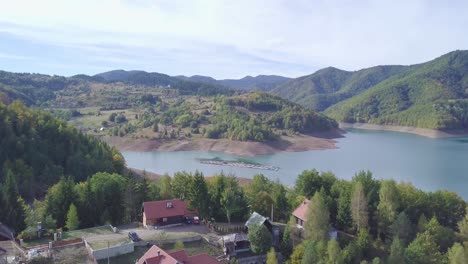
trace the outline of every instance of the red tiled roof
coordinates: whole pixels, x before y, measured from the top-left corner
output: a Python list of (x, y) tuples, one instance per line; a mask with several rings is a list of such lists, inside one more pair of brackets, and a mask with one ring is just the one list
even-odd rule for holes
[[(152, 246), (138, 261), (137, 264), (174, 264), (178, 261), (175, 259), (170, 255), (166, 252), (160, 248), (156, 246)], [(158, 257), (158, 253), (159, 251), (159, 255)]]
[[(152, 246), (138, 261), (137, 264), (173, 264), (177, 263), (192, 264), (219, 264), (220, 262), (215, 259), (207, 254), (201, 254), (193, 256), (188, 256), (184, 250), (177, 251), (172, 253), (168, 253), (156, 246)], [(157, 255), (159, 251), (159, 256)]]
[(293, 215), (302, 220), (302, 221), (306, 221), (306, 219), (308, 208), (308, 202), (309, 204), (310, 200), (306, 199), (293, 211)]
[[(154, 201), (148, 202), (144, 202), (143, 205), (144, 212), (147, 219), (151, 219), (164, 218), (178, 216), (192, 216), (197, 214), (197, 212), (188, 210), (186, 202), (178, 199), (172, 200)], [(168, 201), (172, 203), (172, 207), (168, 209), (167, 205)]]

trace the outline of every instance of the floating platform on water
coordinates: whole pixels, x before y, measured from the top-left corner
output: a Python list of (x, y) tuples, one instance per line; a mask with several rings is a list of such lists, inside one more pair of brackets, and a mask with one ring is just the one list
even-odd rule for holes
[(250, 163), (237, 161), (226, 161), (218, 159), (200, 159), (199, 162), (203, 164), (215, 165), (226, 166), (230, 166), (242, 168), (256, 169), (265, 170), (277, 171), (281, 168), (278, 167), (254, 163)]

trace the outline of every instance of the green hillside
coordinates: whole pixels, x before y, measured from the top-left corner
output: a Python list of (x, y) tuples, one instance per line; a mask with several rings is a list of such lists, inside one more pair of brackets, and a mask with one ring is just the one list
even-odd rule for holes
[(0, 101), (7, 104), (15, 100), (20, 100), (29, 106), (52, 107), (60, 107), (69, 108), (73, 107), (96, 106), (98, 101), (110, 108), (124, 108), (135, 104), (138, 100), (134, 94), (149, 93), (165, 94), (173, 96), (184, 95), (194, 95), (209, 96), (221, 94), (228, 95), (233, 94), (233, 91), (223, 86), (191, 81), (186, 81), (163, 74), (138, 71), (126, 71), (118, 70), (99, 74), (94, 76), (78, 75), (67, 77), (52, 75), (21, 73), (16, 73), (0, 71)]
[(122, 172), (124, 165), (124, 159), (117, 150), (93, 137), (83, 134), (63, 121), (53, 117), (45, 112), (29, 109), (20, 102), (16, 101), (7, 106), (0, 102), (0, 167), (0, 187), (8, 175), (14, 175), (20, 195), (28, 200), (41, 195), (50, 186), (59, 181), (61, 177), (69, 176), (76, 181), (84, 181), (89, 176), (97, 172)]
[(325, 113), (338, 121), (351, 122), (364, 122), (380, 124), (387, 124), (428, 128), (435, 129), (456, 129), (468, 127), (468, 51), (454, 51), (427, 63), (407, 67), (400, 73), (371, 87), (362, 93), (327, 109)]
[(377, 66), (353, 72), (345, 71), (331, 67), (320, 70), (310, 75), (305, 76), (290, 80), (272, 90), (272, 93), (283, 97), (300, 104), (318, 111), (322, 111), (332, 105), (356, 95), (362, 92), (376, 84), (392, 76), (405, 71), (405, 67), (401, 66)]

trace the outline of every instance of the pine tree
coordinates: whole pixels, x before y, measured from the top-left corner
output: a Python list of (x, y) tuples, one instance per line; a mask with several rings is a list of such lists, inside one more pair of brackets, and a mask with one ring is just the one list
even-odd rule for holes
[(449, 249), (447, 254), (448, 256), (448, 263), (451, 264), (464, 264), (468, 263), (468, 253), (464, 247), (459, 243), (454, 243), (454, 245)]
[(267, 259), (266, 264), (278, 264), (278, 260), (276, 256), (276, 252), (274, 248), (272, 247), (268, 253), (267, 255)]
[(290, 258), (288, 257), (292, 254), (293, 248), (293, 247), (291, 239), (291, 230), (290, 232), (291, 226), (289, 225), (290, 224), (286, 225), (283, 235), (283, 237), (280, 245), (280, 249), (281, 253), (285, 258)]
[(327, 264), (343, 264), (345, 263), (341, 248), (340, 248), (339, 244), (336, 239), (332, 239), (328, 241), (327, 248)]
[(209, 201), (210, 201), (207, 184), (203, 175), (201, 172), (196, 171), (191, 182), (189, 192), (190, 203), (190, 207), (191, 207), (197, 210), (202, 218), (207, 218), (209, 215)]
[(6, 224), (11, 227), (17, 232), (19, 232), (25, 228), (25, 222), (24, 224), (25, 215), (24, 208), (22, 205), (14, 175), (11, 170), (7, 170), (5, 177), (5, 182), (3, 186), (3, 194), (4, 214), (3, 219)]
[(79, 225), (79, 222), (77, 210), (76, 206), (72, 203), (69, 208), (67, 215), (66, 225), (65, 226), (69, 231), (78, 229)]
[(379, 194), (379, 203), (377, 208), (378, 210), (379, 228), (381, 233), (385, 234), (389, 231), (389, 227), (393, 222), (396, 218), (397, 214), (397, 210), (399, 206), (399, 202), (398, 191), (396, 187), (396, 183), (391, 180), (387, 180), (382, 182)]
[(418, 220), (417, 229), (418, 229), (418, 233), (423, 233), (425, 230), (428, 223), (426, 216), (423, 214), (421, 214)]
[(367, 199), (365, 195), (363, 186), (361, 182), (357, 182), (354, 188), (354, 191), (351, 200), (351, 209), (353, 221), (355, 227), (358, 231), (363, 228), (367, 228), (368, 224), (368, 203)]
[(405, 250), (402, 242), (398, 237), (395, 237), (392, 242), (390, 249), (390, 255), (387, 261), (388, 263), (389, 264), (403, 264), (405, 263), (404, 250)]
[(305, 228), (306, 235), (307, 239), (314, 241), (320, 241), (328, 239), (329, 227), (329, 221), (330, 215), (329, 210), (324, 200), (323, 196), (321, 192), (316, 192), (315, 194), (309, 203), (306, 217)]

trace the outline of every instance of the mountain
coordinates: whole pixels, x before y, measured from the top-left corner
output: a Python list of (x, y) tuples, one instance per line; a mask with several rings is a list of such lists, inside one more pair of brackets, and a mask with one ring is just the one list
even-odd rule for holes
[(169, 88), (173, 88), (178, 90), (180, 94), (188, 95), (189, 94), (208, 95), (223, 94), (229, 94), (233, 92), (221, 85), (214, 83), (195, 81), (188, 79), (174, 77), (164, 74), (154, 72), (134, 71), (116, 70), (102, 73), (93, 76), (96, 77), (101, 77), (108, 82), (121, 82), (132, 85), (159, 86), (165, 86)]
[(226, 79), (218, 81), (223, 85), (228, 87), (241, 89), (248, 90), (255, 90), (270, 91), (275, 87), (284, 83), (290, 79), (290, 78), (274, 75), (259, 75), (255, 77), (247, 76), (241, 79)]
[(454, 51), (428, 62), (410, 66), (391, 69), (392, 74), (387, 78), (370, 86), (361, 93), (327, 108), (325, 113), (331, 117), (343, 122), (366, 122), (371, 123), (421, 127), (435, 129), (459, 129), (468, 127), (468, 51)]
[(223, 86), (235, 89), (246, 90), (256, 90), (269, 91), (277, 86), (287, 82), (290, 78), (274, 75), (259, 75), (255, 77), (249, 76), (239, 79), (227, 79), (217, 80), (211, 77), (205, 76), (195, 75), (190, 77), (182, 76), (175, 76), (180, 79), (206, 83), (223, 85)]
[[(197, 95), (208, 96), (221, 94), (226, 95), (234, 94), (233, 90), (221, 85), (185, 80), (158, 73), (150, 73), (142, 71), (132, 71), (117, 70), (90, 76), (81, 74), (70, 77), (66, 77), (53, 75), (8, 72), (4, 71), (0, 71), (0, 102), (8, 104), (15, 100), (20, 100), (29, 106), (38, 106), (75, 107), (80, 105), (74, 105), (79, 101), (86, 105), (101, 98), (112, 96), (117, 100), (118, 98), (127, 97), (132, 95), (131, 90), (145, 90), (150, 92), (156, 89), (173, 90), (172, 94), (185, 95)], [(110, 90), (119, 88), (120, 92)]]
[(371, 68), (359, 70), (354, 72), (346, 71), (330, 67), (322, 69), (310, 75), (292, 79), (278, 86), (271, 91), (272, 93), (283, 97), (300, 104), (318, 111), (322, 111), (332, 105), (356, 95), (362, 92), (376, 84), (392, 76), (403, 72), (406, 68), (403, 66), (377, 66)]

